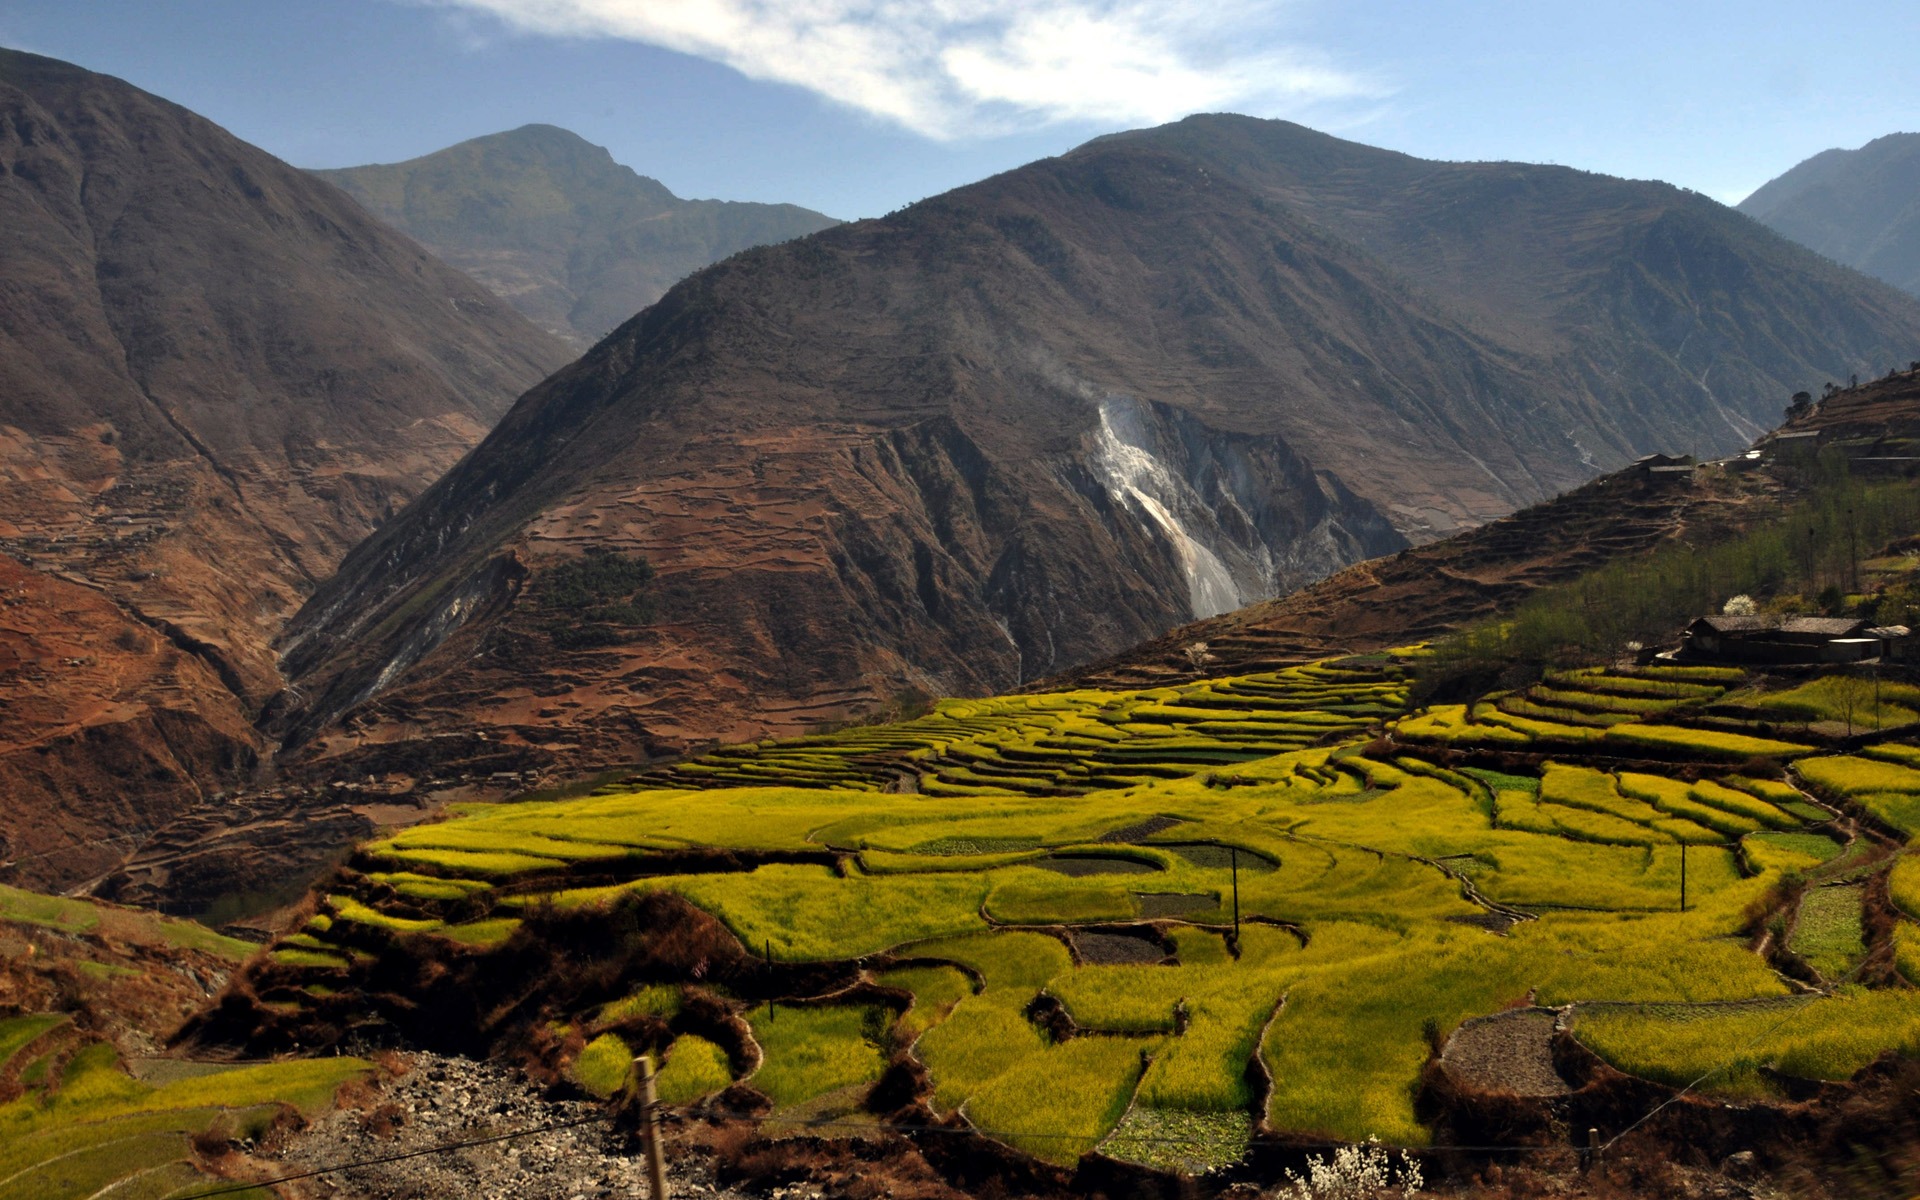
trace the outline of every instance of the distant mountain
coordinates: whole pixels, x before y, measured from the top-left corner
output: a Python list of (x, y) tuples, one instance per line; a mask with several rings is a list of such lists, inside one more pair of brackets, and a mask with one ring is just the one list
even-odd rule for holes
[(783, 241), (830, 227), (835, 219), (793, 205), (679, 199), (660, 183), (615, 162), (607, 151), (555, 126), (537, 124), (471, 140), (407, 162), (312, 172), (345, 190), (380, 219), (420, 241), (446, 261), (472, 275), (548, 331), (584, 350), (695, 270), (753, 246)]
[[(1773, 423), (1791, 391), (1912, 358), (1920, 342), (1920, 302), (1826, 261), (1695, 193), (1553, 167), (1425, 162), (1272, 121), (1209, 115), (1096, 142), (892, 214), (742, 255), (697, 274), (521, 401), (476, 453), (354, 553), (290, 627), (286, 660), (305, 701), (288, 728), (311, 772), (533, 769), (626, 759), (861, 715), (909, 694), (998, 692), (1116, 651), (1186, 622), (1297, 588), (1349, 563), (1475, 525), (1575, 486), (1646, 451), (1740, 448)], [(659, 574), (638, 599), (631, 558), (646, 558)]]
[(1900, 133), (1883, 136), (1855, 150), (1831, 149), (1809, 158), (1754, 192), (1737, 207), (1771, 228), (1835, 260), (1920, 296), (1920, 133)]
[(44, 57), (0, 50), (0, 550), (7, 619), (0, 620), (0, 861), (17, 858), (27, 879), (70, 880), (118, 857), (90, 838), (130, 839), (204, 794), (239, 782), (261, 749), (252, 720), (283, 685), (271, 639), (345, 552), (472, 447), (518, 394), (569, 358), (567, 350), (478, 285), (378, 223), (338, 191), (237, 140), (207, 120), (118, 80)]

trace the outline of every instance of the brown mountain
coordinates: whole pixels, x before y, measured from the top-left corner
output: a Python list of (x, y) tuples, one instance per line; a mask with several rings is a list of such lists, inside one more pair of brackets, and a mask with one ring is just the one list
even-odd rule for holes
[(251, 719), (283, 686), (271, 641), (284, 621), (351, 547), (472, 447), (518, 393), (566, 360), (568, 351), (479, 286), (371, 219), (350, 199), (189, 112), (120, 81), (51, 59), (0, 50), (0, 554), (7, 556), (0, 655), (0, 859), (18, 856), (30, 878), (63, 879), (111, 860), (101, 848), (61, 849), (100, 833), (125, 836), (242, 777), (260, 748)]
[(1856, 149), (1831, 149), (1809, 158), (1755, 191), (1738, 208), (1781, 234), (1812, 248), (1834, 260), (1884, 280), (1912, 294), (1920, 295), (1920, 133), (1897, 133), (1882, 137)]
[(558, 127), (537, 124), (472, 140), (402, 163), (314, 171), (316, 175), (345, 190), (376, 216), (420, 241), (445, 261), (469, 273), (549, 332), (584, 350), (695, 270), (750, 247), (790, 239), (833, 226), (835, 219), (794, 205), (679, 199), (663, 185), (614, 161), (608, 151)]
[[(1697, 194), (1551, 167), (1424, 162), (1279, 123), (1216, 115), (1100, 141), (878, 219), (747, 253), (696, 275), (522, 400), (475, 454), (354, 553), (289, 628), (288, 661), (307, 701), (291, 728), (312, 771), (612, 761), (855, 715), (909, 692), (974, 693), (1009, 689), (1209, 615), (1299, 587), (1351, 562), (1478, 524), (1567, 489), (1644, 451), (1743, 447), (1799, 385), (1907, 357), (1920, 340), (1920, 303), (1829, 263)], [(659, 574), (649, 586), (621, 564), (643, 557)]]

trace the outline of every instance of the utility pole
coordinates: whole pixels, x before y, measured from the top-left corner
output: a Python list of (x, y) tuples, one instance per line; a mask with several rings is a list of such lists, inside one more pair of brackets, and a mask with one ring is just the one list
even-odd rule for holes
[(1237, 847), (1230, 847), (1232, 874), (1234, 937), (1234, 944), (1237, 955), (1240, 940), (1240, 904), (1238, 882), (1237, 855)]
[(1857, 529), (1854, 518), (1854, 507), (1850, 504), (1846, 509), (1847, 516), (1849, 539), (1850, 594), (1858, 594), (1860, 590), (1858, 569), (1857, 536)]
[(635, 1059), (635, 1068), (639, 1076), (639, 1090), (641, 1105), (641, 1126), (652, 1200), (667, 1200), (668, 1196), (664, 1161), (658, 1125), (656, 1082), (654, 1063), (651, 1054), (644, 1054)]

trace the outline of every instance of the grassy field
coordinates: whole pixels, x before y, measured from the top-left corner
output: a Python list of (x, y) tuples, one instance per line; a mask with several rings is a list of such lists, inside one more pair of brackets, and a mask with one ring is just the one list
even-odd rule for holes
[[(941, 703), (917, 720), (732, 748), (569, 798), (484, 806), (365, 845), (312, 927), (274, 952), (282, 977), (348, 987), (367, 957), (447, 938), (485, 954), (517, 917), (552, 907), (591, 912), (633, 891), (672, 890), (719, 919), (752, 954), (792, 962), (862, 963), (867, 979), (913, 995), (904, 1012), (827, 996), (739, 1008), (766, 1057), (747, 1082), (785, 1110), (860, 1091), (903, 1046), (929, 1070), (935, 1107), (1036, 1156), (1064, 1164), (1099, 1144), (1147, 1162), (1156, 1129), (1196, 1129), (1201, 1160), (1238, 1152), (1255, 1117), (1298, 1133), (1419, 1146), (1430, 1139), (1414, 1097), (1434, 1043), (1466, 1020), (1522, 1002), (1579, 1006), (1578, 1036), (1620, 1067), (1664, 1081), (1694, 1077), (1725, 1058), (1716, 1086), (1735, 1095), (1770, 1086), (1760, 1067), (1813, 1078), (1840, 1078), (1879, 1049), (1911, 1050), (1920, 992), (1851, 990), (1803, 1002), (1749, 945), (1749, 924), (1791, 878), (1844, 882), (1804, 889), (1790, 945), (1828, 979), (1844, 980), (1863, 957), (1862, 874), (1886, 868), (1794, 782), (1833, 804), (1899, 824), (1910, 800), (1920, 815), (1920, 774), (1892, 743), (1850, 756), (1774, 735), (1787, 705), (1820, 705), (1827, 693), (1808, 684), (1783, 700), (1720, 668), (1555, 671), (1532, 689), (1406, 713), (1404, 662), (1375, 658), (1128, 693), (1080, 692)], [(719, 1047), (682, 1035), (665, 1059), (676, 1102), (690, 1102), (733, 1081)], [(688, 979), (646, 987), (576, 1019), (677, 1014)], [(1070, 932), (1147, 921), (1159, 940), (1109, 962)], [(576, 1079), (601, 1088), (625, 1071), (626, 1047), (592, 1041), (572, 1064)], [(1920, 885), (1905, 859), (1890, 883), (1895, 902), (1915, 912)], [(672, 865), (717, 848), (737, 856), (725, 870)], [(1081, 1035), (1060, 1040), (1034, 1014), (1056, 1009)], [(1911, 925), (1894, 947), (1903, 970), (1920, 970)], [(1275, 1081), (1259, 1114), (1255, 1063)]]

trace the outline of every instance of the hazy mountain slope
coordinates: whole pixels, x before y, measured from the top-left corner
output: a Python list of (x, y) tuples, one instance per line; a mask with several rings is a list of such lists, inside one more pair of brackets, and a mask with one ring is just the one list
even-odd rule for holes
[[(308, 698), (295, 731), (323, 736), (307, 754), (353, 753), (396, 768), (448, 757), (520, 747), (528, 761), (592, 762), (845, 716), (911, 689), (965, 693), (1004, 689), (1318, 578), (1344, 564), (1492, 519), (1651, 449), (1728, 449), (1770, 424), (1790, 390), (1905, 353), (1920, 341), (1920, 304), (1792, 245), (1696, 194), (1547, 167), (1426, 164), (1277, 122), (1209, 116), (1092, 144), (878, 219), (746, 254), (698, 274), (522, 401), (472, 457), (355, 553), (291, 627), (288, 659)], [(587, 547), (647, 557), (660, 569), (657, 618), (600, 646), (572, 646), (544, 582)]]
[(1833, 149), (1811, 157), (1755, 191), (1738, 208), (1777, 231), (1830, 257), (1920, 296), (1920, 132), (1885, 135), (1855, 150)]
[(794, 205), (679, 199), (660, 183), (615, 162), (606, 150), (552, 125), (529, 125), (516, 130), (480, 137), (410, 161), (312, 172), (346, 191), (382, 220), (416, 238), (449, 263), (471, 274), (548, 331), (584, 350), (693, 271), (754, 245), (783, 241), (832, 226), (834, 219)]
[[(176, 720), (201, 731), (174, 739), (175, 770), (120, 779), (127, 802), (164, 816), (253, 753), (250, 714), (282, 687), (270, 639), (343, 554), (468, 450), (521, 391), (567, 359), (566, 350), (473, 282), (374, 221), (346, 197), (185, 110), (114, 79), (34, 55), (0, 51), (0, 551), (49, 579), (20, 586), (64, 597), (0, 627), (0, 642), (44, 676), (0, 679), (9, 736), (0, 755), (28, 755), (0, 803), (0, 828), (13, 852), (38, 852), (89, 826), (127, 832), (126, 809), (100, 807), (45, 740), (84, 738), (97, 759), (123, 734), (148, 747), (148, 732)], [(190, 652), (199, 666), (154, 667), (159, 648)], [(90, 646), (85, 654), (47, 655), (67, 632)], [(97, 603), (71, 596), (74, 583), (100, 590)], [(43, 607), (74, 614), (64, 633)], [(45, 805), (72, 810), (54, 821)]]

